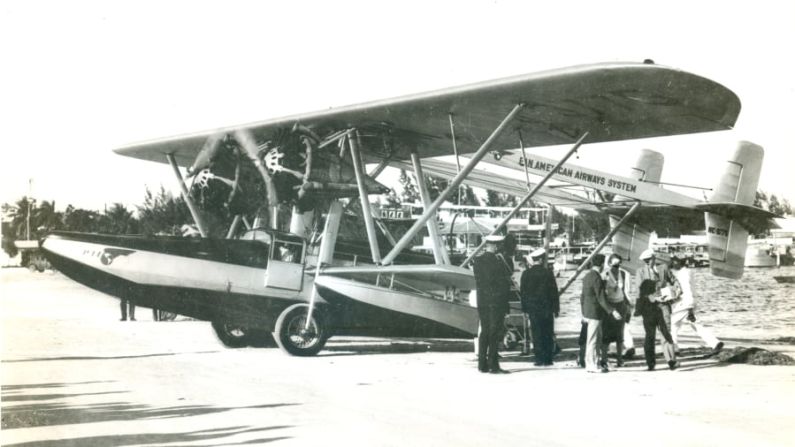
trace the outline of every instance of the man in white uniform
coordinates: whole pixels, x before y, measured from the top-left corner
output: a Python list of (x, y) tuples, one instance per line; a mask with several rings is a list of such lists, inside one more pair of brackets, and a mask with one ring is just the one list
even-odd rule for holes
[(704, 345), (713, 349), (713, 355), (716, 354), (723, 348), (724, 344), (717, 339), (710, 330), (697, 323), (694, 311), (695, 304), (690, 281), (690, 269), (685, 266), (681, 259), (675, 257), (671, 259), (671, 269), (674, 276), (678, 282), (681, 288), (681, 294), (680, 299), (674, 302), (672, 306), (671, 323), (671, 334), (676, 352), (679, 352), (678, 339), (678, 333), (683, 325), (689, 325), (702, 340)]

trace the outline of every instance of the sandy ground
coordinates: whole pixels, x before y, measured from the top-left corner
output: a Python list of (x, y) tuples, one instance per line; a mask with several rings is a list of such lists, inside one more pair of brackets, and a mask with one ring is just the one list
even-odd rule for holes
[[(558, 334), (567, 351), (554, 367), (536, 367), (513, 351), (504, 353), (503, 366), (513, 372), (510, 376), (477, 373), (470, 344), (464, 341), (396, 340), (364, 338), (331, 339), (328, 349), (315, 358), (292, 358), (275, 349), (225, 349), (216, 339), (208, 323), (194, 321), (154, 322), (148, 309), (138, 308), (138, 322), (119, 322), (118, 302), (53, 273), (35, 274), (19, 269), (0, 270), (2, 325), (2, 428), (0, 440), (3, 446), (78, 446), (336, 445), (359, 446), (611, 445), (778, 446), (795, 445), (795, 367), (728, 365), (698, 357), (696, 349), (687, 349), (681, 370), (647, 372), (641, 358), (609, 374), (588, 374), (573, 365), (574, 333)], [(725, 340), (728, 346), (763, 346), (757, 341)], [(765, 347), (795, 355), (795, 346), (775, 345)]]

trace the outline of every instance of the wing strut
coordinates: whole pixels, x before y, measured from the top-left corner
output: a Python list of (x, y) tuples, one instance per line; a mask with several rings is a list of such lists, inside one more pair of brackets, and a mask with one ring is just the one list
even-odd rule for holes
[[(451, 264), (446, 250), (439, 236), (436, 219), (427, 221), (427, 226), (433, 245), (432, 245), (435, 262), (437, 264)], [(429, 207), (431, 200), (425, 182), (421, 162), (419, 157), (416, 151), (411, 151), (411, 159), (414, 169), (420, 195), (424, 207)], [(433, 214), (435, 218), (436, 213)]]
[[(499, 232), (534, 195), (579, 148), (589, 133), (586, 131), (577, 141), (571, 149), (566, 154), (544, 177), (533, 189), (529, 192), (524, 197), (512, 210), (493, 230), (489, 235)], [(480, 252), (487, 242), (484, 236), (482, 243), (469, 255), (460, 267), (464, 267)]]
[(344, 211), (341, 203), (337, 200), (332, 200), (330, 204), (323, 232), (315, 268), (314, 277), (308, 308), (304, 331), (308, 331), (311, 325), (314, 310), (318, 294), (317, 289), (317, 283), (323, 267), (332, 264), (334, 251), (338, 235), (341, 219)]
[(381, 264), (381, 257), (374, 224), (364, 179), (363, 166), (363, 162), (360, 154), (357, 135), (353, 135), (349, 132), (347, 139), (354, 168), (360, 199), (361, 206), (372, 257), (374, 264)]
[[(522, 136), (521, 129), (518, 129), (519, 142), (523, 159), (523, 160), (527, 160), (524, 142)], [(527, 186), (529, 191), (531, 189), (530, 185), (531, 185), (528, 168), (527, 167), (527, 163), (523, 163), (526, 179)]]
[(596, 254), (598, 254), (607, 243), (640, 207), (641, 202), (637, 201), (630, 209), (594, 249), (592, 253), (579, 265), (577, 269), (564, 286), (559, 291), (559, 295), (562, 296), (569, 286), (576, 280), (578, 276), (588, 265)]
[(202, 238), (207, 238), (207, 231), (199, 213), (195, 206), (182, 176), (173, 154), (170, 153), (165, 156), (173, 169), (178, 181), (181, 190), (182, 196), (187, 206), (200, 233)]
[(378, 177), (383, 171), (385, 168), (389, 166), (389, 157), (382, 159), (380, 163), (367, 175), (374, 179)]
[(481, 159), (488, 153), (490, 148), (510, 123), (522, 109), (525, 105), (520, 103), (514, 106), (513, 108), (472, 157), (471, 160), (457, 176), (452, 180), (448, 186), (432, 204), (427, 208), (422, 215), (403, 236), (381, 262), (385, 265), (391, 264), (396, 257), (411, 241), (426, 223), (436, 212), (441, 205), (462, 183), (467, 176), (476, 166)]
[[(452, 145), (453, 150), (456, 161), (457, 173), (459, 173), (461, 169), (459, 155), (457, 147), (456, 137), (455, 132), (455, 126), (452, 113), (448, 113), (448, 117), (450, 126), (450, 130)], [(458, 195), (458, 205), (461, 205), (461, 191), (459, 186)], [(428, 206), (425, 203), (424, 206)]]

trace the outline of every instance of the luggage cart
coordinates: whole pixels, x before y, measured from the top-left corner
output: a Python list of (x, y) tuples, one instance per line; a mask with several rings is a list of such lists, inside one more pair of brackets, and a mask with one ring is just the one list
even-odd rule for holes
[(520, 301), (513, 301), (509, 303), (510, 309), (505, 318), (505, 333), (503, 339), (503, 348), (507, 350), (513, 350), (520, 346), (522, 355), (527, 355), (530, 353), (531, 339), (529, 328), (529, 323), (527, 315), (522, 310)]

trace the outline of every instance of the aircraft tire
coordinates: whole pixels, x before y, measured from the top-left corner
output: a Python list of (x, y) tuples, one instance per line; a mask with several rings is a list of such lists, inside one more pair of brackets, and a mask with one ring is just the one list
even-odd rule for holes
[(249, 331), (244, 327), (227, 324), (217, 321), (212, 322), (212, 326), (219, 340), (228, 348), (239, 348), (247, 346), (249, 343)]
[(323, 348), (330, 334), (327, 322), (318, 308), (313, 309), (312, 322), (308, 331), (304, 329), (309, 306), (305, 304), (294, 304), (283, 311), (279, 316), (276, 322), (274, 336), (276, 342), (281, 349), (292, 355), (299, 356), (314, 356)]

